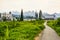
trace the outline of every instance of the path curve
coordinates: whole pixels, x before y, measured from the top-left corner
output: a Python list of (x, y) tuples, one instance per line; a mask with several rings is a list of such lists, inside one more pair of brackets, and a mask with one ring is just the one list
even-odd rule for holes
[(43, 32), (43, 34), (41, 38), (41, 40), (60, 40), (60, 38), (54, 30), (47, 25), (47, 20), (44, 24), (45, 28)]

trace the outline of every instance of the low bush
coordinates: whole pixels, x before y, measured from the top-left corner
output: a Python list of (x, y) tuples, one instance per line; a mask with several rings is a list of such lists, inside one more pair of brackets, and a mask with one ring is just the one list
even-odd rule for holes
[(57, 32), (60, 37), (60, 26), (59, 22), (60, 24), (59, 18), (58, 20), (48, 21), (47, 24)]
[(3, 22), (0, 22), (0, 31), (1, 29), (0, 34), (0, 40), (34, 40), (34, 37), (44, 29), (44, 24), (43, 26), (44, 21), (43, 20), (41, 21), (20, 21), (22, 22), (15, 21), (5, 22), (7, 21)]

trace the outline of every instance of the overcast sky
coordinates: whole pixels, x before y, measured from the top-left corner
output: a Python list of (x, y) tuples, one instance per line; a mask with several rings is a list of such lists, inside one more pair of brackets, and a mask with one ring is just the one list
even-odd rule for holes
[(60, 0), (0, 0), (0, 12), (4, 12), (7, 11), (5, 12), (12, 11), (20, 11), (22, 9), (25, 11), (32, 10), (39, 11), (40, 9), (44, 12), (47, 12), (51, 14), (52, 13), (56, 12), (60, 12)]

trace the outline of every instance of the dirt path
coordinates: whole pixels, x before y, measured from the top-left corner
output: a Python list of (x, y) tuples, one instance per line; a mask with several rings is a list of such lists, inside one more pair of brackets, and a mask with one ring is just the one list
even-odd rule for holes
[(47, 21), (43, 24), (45, 25), (45, 30), (44, 28), (43, 34), (40, 40), (60, 40), (60, 38), (57, 34), (53, 29), (46, 25)]

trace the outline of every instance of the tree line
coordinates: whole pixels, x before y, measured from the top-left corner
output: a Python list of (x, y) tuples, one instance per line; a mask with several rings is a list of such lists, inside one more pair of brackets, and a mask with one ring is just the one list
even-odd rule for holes
[[(38, 17), (38, 13), (36, 11), (35, 14), (35, 19), (38, 20), (42, 20), (42, 10), (40, 10), (39, 13), (39, 19)], [(21, 16), (20, 21), (23, 21), (23, 9), (21, 9)]]
[[(38, 20), (42, 20), (42, 10), (40, 10), (39, 13), (35, 12), (35, 19)], [(23, 14), (23, 9), (21, 9), (21, 15), (19, 21), (23, 21), (23, 17), (24, 19)], [(6, 17), (3, 16), (3, 21), (6, 21)], [(11, 12), (8, 13), (11, 14)], [(39, 19), (38, 17), (39, 15)], [(14, 19), (13, 20), (14, 22)]]

